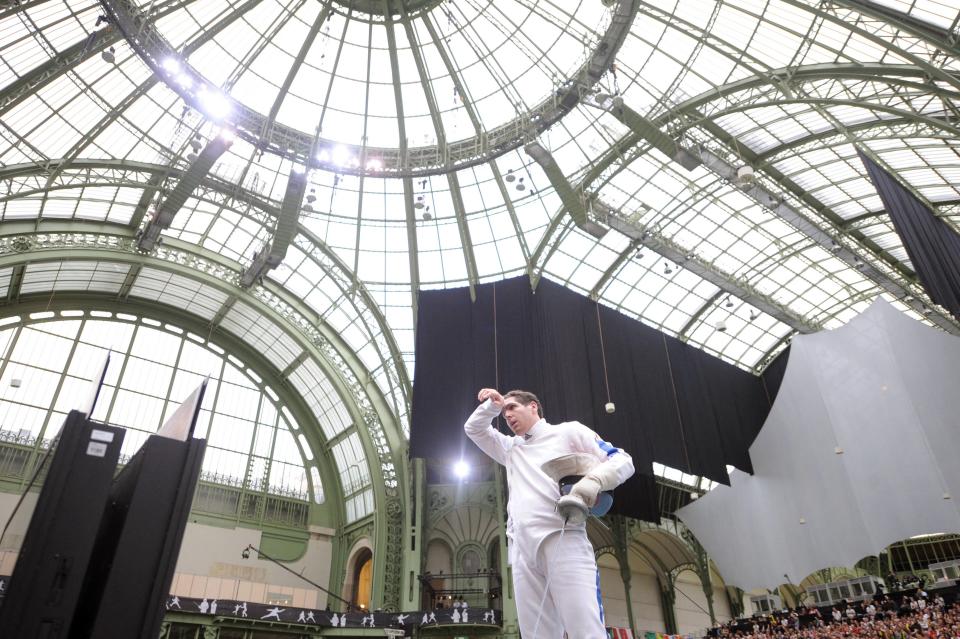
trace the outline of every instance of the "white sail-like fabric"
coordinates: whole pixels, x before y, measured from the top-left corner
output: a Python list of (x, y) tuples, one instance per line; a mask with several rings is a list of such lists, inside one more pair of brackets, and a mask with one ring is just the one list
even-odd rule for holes
[(733, 471), (730, 486), (720, 486), (677, 512), (712, 557), (726, 583), (748, 589), (798, 582), (818, 568), (848, 566), (896, 541), (923, 533), (960, 532), (960, 340), (913, 320), (878, 298), (868, 310), (840, 329), (795, 337), (782, 385), (767, 420), (750, 450), (755, 475)]

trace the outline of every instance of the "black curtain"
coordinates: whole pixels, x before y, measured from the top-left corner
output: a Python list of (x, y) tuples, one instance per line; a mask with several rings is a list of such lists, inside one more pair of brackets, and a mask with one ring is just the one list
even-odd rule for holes
[[(655, 461), (727, 484), (726, 464), (751, 472), (748, 449), (765, 419), (782, 377), (783, 367), (771, 366), (770, 379), (759, 378), (552, 282), (542, 279), (535, 292), (525, 276), (476, 287), (476, 301), (471, 303), (468, 288), (421, 292), (419, 297), (410, 445), (411, 456), (442, 460), (479, 457), (483, 454), (463, 435), (462, 424), (477, 405), (476, 392), (483, 387), (530, 390), (540, 396), (548, 422), (577, 420), (591, 427), (605, 439), (632, 454), (638, 473), (616, 492), (614, 511), (640, 518), (658, 521), (657, 491), (650, 470)], [(608, 398), (617, 406), (613, 415), (604, 411)]]
[(960, 236), (945, 222), (935, 216), (933, 212), (889, 174), (858, 149), (860, 157), (906, 250), (921, 283), (932, 300), (950, 311), (960, 321)]

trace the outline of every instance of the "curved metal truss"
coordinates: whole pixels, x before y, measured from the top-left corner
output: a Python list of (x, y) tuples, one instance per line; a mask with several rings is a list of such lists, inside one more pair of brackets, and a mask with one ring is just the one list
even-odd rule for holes
[[(162, 189), (159, 179), (177, 178), (183, 174), (183, 168), (112, 160), (75, 160), (68, 164), (53, 162), (44, 167), (33, 165), (8, 166), (0, 169), (0, 182), (4, 187), (0, 202), (67, 189), (85, 188), (92, 186), (125, 186), (144, 189), (144, 195), (151, 198)], [(399, 349), (382, 313), (365, 286), (354, 277), (350, 268), (318, 238), (302, 226), (294, 244), (317, 263), (337, 285), (341, 297), (360, 319), (368, 337), (375, 346), (387, 383), (383, 389), (405, 430), (410, 384)], [(267, 227), (279, 214), (280, 204), (212, 173), (204, 176), (193, 196), (219, 206), (231, 207), (263, 227)], [(146, 203), (142, 202), (141, 208), (129, 225), (134, 231), (146, 209)], [(375, 376), (376, 371), (368, 371), (366, 376)]]
[[(129, 229), (78, 224), (59, 229), (17, 232), (15, 228), (5, 227), (5, 234), (0, 237), (0, 265), (5, 267), (56, 259), (92, 260), (103, 259), (168, 270), (201, 282), (227, 294), (226, 308), (238, 297), (284, 328), (321, 366), (340, 387), (342, 393), (358, 411), (358, 426), (373, 445), (368, 458), (377, 460), (379, 477), (389, 497), (400, 497), (400, 475), (396, 466), (403, 461), (394, 452), (402, 449), (403, 436), (391, 411), (382, 397), (364, 381), (368, 375), (355, 354), (322, 324), (318, 324), (302, 304), (270, 285), (259, 285), (245, 290), (240, 287), (241, 272), (212, 255), (204, 255), (195, 247), (172, 240), (159, 247), (153, 255), (145, 256), (137, 251), (135, 234)], [(222, 310), (216, 316), (222, 318)]]

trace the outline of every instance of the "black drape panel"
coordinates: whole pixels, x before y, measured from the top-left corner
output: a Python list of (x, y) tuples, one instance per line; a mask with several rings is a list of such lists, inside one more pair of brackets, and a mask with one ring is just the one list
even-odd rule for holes
[(918, 277), (931, 299), (947, 309), (960, 321), (960, 236), (895, 179), (858, 149), (859, 155), (910, 258)]
[[(581, 421), (633, 456), (638, 473), (616, 493), (615, 510), (629, 516), (657, 520), (656, 488), (651, 474), (651, 461), (727, 483), (726, 464), (751, 472), (748, 449), (766, 417), (780, 377), (765, 386), (763, 380), (550, 281), (542, 280), (534, 293), (526, 276), (476, 287), (476, 301), (471, 303), (468, 288), (420, 293), (411, 424), (411, 456), (450, 460), (483, 455), (463, 434), (462, 424), (476, 406), (476, 392), (483, 387), (530, 390), (540, 396), (548, 422)], [(609, 398), (617, 407), (611, 415), (604, 408)]]

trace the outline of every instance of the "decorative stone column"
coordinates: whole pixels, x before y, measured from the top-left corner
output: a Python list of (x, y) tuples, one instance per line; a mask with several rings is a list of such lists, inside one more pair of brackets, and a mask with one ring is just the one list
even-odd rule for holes
[(695, 571), (700, 579), (702, 588), (706, 598), (711, 625), (716, 625), (716, 619), (714, 605), (714, 591), (710, 574), (709, 559), (705, 550), (693, 534), (686, 528), (682, 533), (682, 537), (691, 547), (694, 551), (695, 555)]
[(668, 573), (665, 577), (665, 580), (658, 577), (658, 581), (660, 588), (661, 607), (665, 626), (666, 634), (678, 634), (678, 627), (675, 608), (676, 594), (673, 575)]

